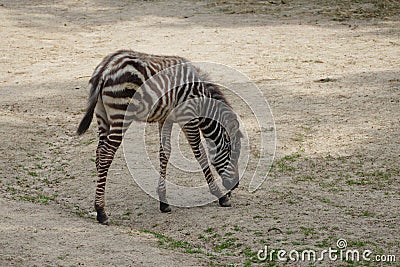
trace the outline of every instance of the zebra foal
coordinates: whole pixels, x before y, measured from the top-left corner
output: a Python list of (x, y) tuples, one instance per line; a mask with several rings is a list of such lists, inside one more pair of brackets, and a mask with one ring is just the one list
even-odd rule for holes
[(141, 53), (129, 50), (121, 50), (105, 57), (95, 69), (89, 83), (90, 91), (86, 113), (78, 127), (77, 133), (81, 135), (88, 129), (94, 113), (97, 119), (99, 139), (96, 151), (96, 166), (98, 174), (95, 199), (95, 207), (97, 214), (97, 219), (100, 223), (107, 224), (108, 220), (105, 210), (105, 189), (108, 170), (116, 152), (122, 141), (124, 133), (133, 121), (157, 122), (159, 127), (160, 143), (159, 157), (160, 161), (160, 173), (157, 190), (159, 197), (161, 212), (171, 212), (166, 196), (166, 170), (171, 150), (170, 140), (173, 123), (178, 123), (184, 133), (203, 172), (211, 193), (219, 199), (220, 206), (231, 206), (229, 199), (230, 193), (224, 195), (216, 183), (209, 165), (207, 155), (201, 141), (201, 134), (209, 144), (210, 161), (222, 179), (222, 183), (227, 190), (233, 190), (239, 184), (238, 162), (241, 146), (242, 134), (239, 129), (239, 123), (236, 115), (218, 87), (207, 81), (207, 77), (203, 74), (186, 59), (174, 56), (160, 56)]

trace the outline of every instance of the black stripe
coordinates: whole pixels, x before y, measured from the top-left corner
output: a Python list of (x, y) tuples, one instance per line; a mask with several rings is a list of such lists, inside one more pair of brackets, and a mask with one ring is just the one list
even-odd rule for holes
[(114, 128), (120, 128), (124, 127), (124, 122), (113, 122), (111, 127)]
[(136, 90), (132, 89), (126, 89), (126, 88), (122, 90), (118, 90), (112, 91), (114, 90), (106, 91), (103, 90), (103, 95), (115, 98), (132, 98), (133, 96), (136, 92)]
[(125, 83), (133, 83), (139, 85), (139, 86), (143, 84), (143, 81), (135, 74), (131, 72), (125, 71), (122, 75), (117, 77), (114, 79), (108, 78), (105, 83), (104, 87), (112, 86)]
[[(149, 78), (146, 71), (146, 67), (145, 67), (141, 64), (138, 62), (132, 62), (132, 64), (130, 65), (132, 65), (142, 74), (145, 79), (145, 80), (149, 79)], [(154, 75), (153, 73), (152, 75)]]
[(106, 105), (113, 109), (124, 110), (126, 110), (128, 106), (128, 104), (124, 104), (110, 103), (106, 103)]

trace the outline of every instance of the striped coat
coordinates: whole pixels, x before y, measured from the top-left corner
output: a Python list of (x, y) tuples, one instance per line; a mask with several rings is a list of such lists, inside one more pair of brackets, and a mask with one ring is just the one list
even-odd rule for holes
[(229, 196), (222, 194), (211, 172), (207, 155), (201, 141), (201, 135), (213, 144), (210, 148), (210, 161), (222, 178), (223, 184), (230, 191), (239, 183), (238, 160), (240, 153), (242, 135), (239, 129), (239, 123), (236, 115), (218, 87), (212, 83), (208, 82), (207, 76), (185, 59), (180, 57), (151, 55), (128, 50), (121, 50), (107, 56), (96, 68), (89, 82), (90, 88), (87, 110), (78, 128), (77, 133), (82, 135), (88, 128), (95, 113), (99, 132), (99, 141), (96, 153), (96, 165), (98, 173), (95, 202), (98, 222), (108, 223), (108, 218), (104, 209), (105, 204), (104, 197), (107, 173), (116, 151), (121, 143), (124, 133), (133, 121), (157, 122), (159, 126), (160, 142), (160, 177), (157, 189), (159, 197), (161, 212), (167, 212), (171, 210), (167, 202), (165, 181), (166, 177), (166, 168), (171, 151), (170, 140), (173, 123), (178, 123), (182, 129), (203, 171), (211, 193), (217, 197), (221, 206), (230, 206)]

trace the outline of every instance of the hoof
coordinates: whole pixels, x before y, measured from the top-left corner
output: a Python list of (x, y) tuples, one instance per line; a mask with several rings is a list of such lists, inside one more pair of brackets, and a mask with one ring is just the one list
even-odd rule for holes
[(160, 211), (164, 213), (168, 213), (171, 212), (171, 209), (168, 203), (160, 202)]
[(109, 221), (107, 216), (104, 210), (104, 207), (97, 206), (95, 203), (95, 209), (97, 213), (97, 221), (102, 224), (107, 225), (109, 224)]
[(104, 225), (108, 225), (109, 223), (108, 217), (107, 216), (104, 211), (98, 211), (97, 214), (97, 221), (102, 224)]
[(224, 196), (220, 198), (219, 199), (219, 205), (222, 207), (231, 207), (231, 204), (227, 195)]

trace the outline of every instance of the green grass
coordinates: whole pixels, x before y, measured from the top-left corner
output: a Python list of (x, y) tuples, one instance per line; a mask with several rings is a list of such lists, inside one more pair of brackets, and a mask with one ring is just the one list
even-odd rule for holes
[(347, 181), (346, 179), (346, 184), (351, 186), (353, 185), (357, 185), (362, 186), (371, 184), (371, 182), (367, 180), (361, 179), (363, 180), (348, 179)]
[(208, 228), (205, 230), (203, 231), (206, 233), (210, 233), (214, 232), (215, 228), (211, 227), (209, 228)]
[(144, 229), (138, 231), (140, 232), (150, 234), (154, 236), (154, 237), (158, 239), (158, 244), (164, 248), (169, 249), (184, 249), (184, 252), (193, 254), (194, 253), (202, 253), (201, 249), (198, 247), (186, 241), (181, 240), (177, 240), (159, 233), (152, 231)]
[(321, 248), (327, 248), (331, 246), (331, 241), (329, 239), (325, 239), (323, 240), (319, 243), (315, 244), (316, 247)]
[(331, 203), (330, 199), (322, 197), (321, 199), (320, 197), (320, 201), (323, 203), (326, 203), (327, 204)]
[(289, 172), (293, 172), (297, 170), (296, 169), (292, 164), (298, 160), (301, 156), (302, 155), (298, 152), (297, 152), (290, 155), (287, 155), (280, 159), (275, 161), (272, 165), (271, 168), (272, 171), (276, 170), (277, 171), (281, 173)]
[(235, 238), (229, 238), (225, 240), (219, 244), (215, 246), (215, 250), (216, 252), (220, 252), (225, 249), (231, 248), (231, 247), (235, 246), (235, 242), (239, 239)]
[[(200, 255), (196, 257), (206, 257), (208, 262), (207, 266), (245, 266), (242, 264), (247, 264), (247, 266), (252, 266), (252, 263), (259, 262), (257, 258), (257, 251), (253, 251), (251, 247), (248, 246), (243, 249), (241, 249), (244, 245), (241, 243), (239, 238), (234, 235), (243, 229), (236, 225), (231, 228), (234, 231), (228, 231), (225, 233), (218, 233), (216, 228), (212, 227), (203, 230), (203, 233), (198, 235), (198, 238), (203, 244), (196, 244), (196, 240), (194, 243), (183, 240), (178, 240), (160, 233), (145, 229), (139, 230), (139, 232), (150, 234), (156, 238), (160, 247), (173, 250), (178, 250), (184, 253)], [(236, 257), (240, 254), (243, 260), (241, 265), (233, 264), (229, 264), (225, 262), (224, 257), (230, 257), (234, 256)], [(204, 242), (206, 242), (207, 251), (203, 250)], [(222, 227), (222, 230), (229, 230), (228, 227)]]
[(356, 248), (364, 247), (366, 244), (366, 242), (362, 241), (358, 241), (359, 240), (355, 241), (350, 241), (348, 242), (348, 246), (346, 247), (351, 248), (358, 247)]
[(233, 229), (233, 230), (239, 232), (237, 231), (241, 231), (241, 228), (237, 225), (235, 225)]
[(251, 247), (248, 247), (244, 248), (241, 252), (247, 259), (247, 261), (245, 261), (250, 263), (253, 262), (257, 262), (259, 261), (257, 255), (258, 251), (253, 251)]
[(55, 199), (57, 196), (56, 194), (54, 195), (49, 196), (41, 194), (38, 194), (33, 196), (27, 195), (19, 196), (19, 199), (26, 201), (32, 202), (35, 203), (47, 205), (50, 201), (55, 200)]
[(211, 238), (206, 236), (202, 234), (199, 234), (198, 239), (200, 239), (206, 242), (209, 242)]
[(83, 216), (87, 215), (87, 213), (83, 211), (79, 210), (73, 210), (73, 213), (78, 216), (81, 217), (85, 217)]
[(32, 176), (33, 177), (38, 177), (39, 176), (38, 173), (37, 173), (34, 171), (28, 171), (28, 175)]
[(265, 235), (265, 233), (261, 231), (255, 231), (254, 234), (255, 236), (260, 237)]
[(12, 194), (13, 195), (17, 194), (18, 192), (18, 190), (14, 187), (11, 185), (7, 185), (6, 190), (8, 192)]
[(293, 179), (298, 182), (303, 182), (316, 180), (317, 179), (313, 176), (309, 175), (305, 175), (301, 176), (298, 176)]
[(362, 213), (362, 216), (367, 217), (372, 217), (373, 215), (374, 214), (368, 211), (366, 211)]
[(311, 235), (316, 234), (316, 232), (314, 228), (302, 227), (301, 225), (300, 229), (302, 233), (303, 232), (304, 235), (307, 236)]
[(35, 168), (39, 169), (43, 169), (43, 164), (41, 163), (37, 163), (36, 165), (35, 163)]
[(92, 137), (87, 140), (83, 140), (78, 144), (81, 145), (87, 146), (92, 144), (96, 142), (97, 141), (97, 137)]
[(225, 236), (231, 236), (235, 233), (230, 232), (228, 232), (223, 235)]
[(199, 248), (193, 248), (189, 247), (191, 248), (187, 248), (183, 251), (186, 253), (191, 254), (201, 254), (204, 252)]

